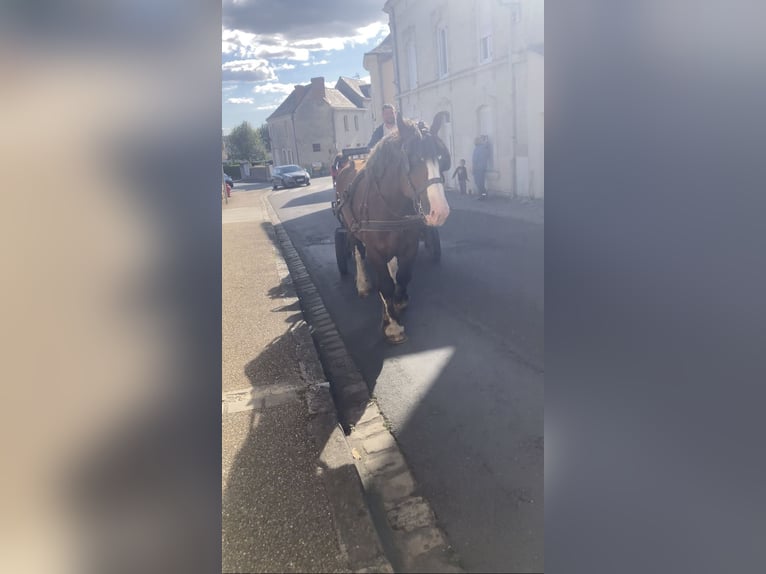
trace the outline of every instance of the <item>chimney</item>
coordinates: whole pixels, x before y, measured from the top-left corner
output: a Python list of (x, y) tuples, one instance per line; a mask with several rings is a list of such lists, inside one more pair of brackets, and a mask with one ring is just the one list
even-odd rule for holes
[(318, 77), (314, 78), (311, 78), (311, 92), (313, 97), (321, 99), (325, 97), (325, 81), (324, 77)]

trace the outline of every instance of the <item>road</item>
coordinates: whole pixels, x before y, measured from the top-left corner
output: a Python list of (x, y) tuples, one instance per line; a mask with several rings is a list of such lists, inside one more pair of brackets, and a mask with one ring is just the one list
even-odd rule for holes
[(329, 178), (317, 178), (309, 187), (275, 191), (269, 198), (321, 294), (349, 350), (389, 423), (418, 483), (419, 493), (427, 498), (468, 571), (501, 572), (543, 571), (543, 506), (543, 223), (515, 212), (511, 201), (498, 199), (482, 202), (448, 193), (452, 214), (441, 230), (442, 260), (438, 266), (423, 257), (417, 262), (409, 289), (410, 305), (403, 320), (409, 339), (404, 345), (389, 346), (380, 334), (381, 306), (379, 297), (357, 298), (352, 277), (340, 278), (335, 259), (333, 236), (337, 223), (329, 207), (334, 193)]

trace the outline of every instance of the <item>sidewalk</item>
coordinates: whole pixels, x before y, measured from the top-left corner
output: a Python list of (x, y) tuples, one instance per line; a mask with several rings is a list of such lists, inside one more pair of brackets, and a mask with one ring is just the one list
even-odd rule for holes
[(514, 198), (506, 194), (491, 194), (486, 200), (480, 201), (477, 195), (461, 195), (458, 188), (447, 187), (447, 199), (452, 209), (478, 211), (484, 213), (490, 213), (502, 216), (523, 220), (531, 223), (544, 224), (544, 199)]
[(364, 500), (362, 485), (348, 444), (337, 422), (335, 410), (312, 339), (287, 269), (274, 240), (274, 232), (263, 201), (269, 189), (247, 193), (233, 193), (227, 204), (222, 204), (222, 506), (222, 572), (391, 572)]

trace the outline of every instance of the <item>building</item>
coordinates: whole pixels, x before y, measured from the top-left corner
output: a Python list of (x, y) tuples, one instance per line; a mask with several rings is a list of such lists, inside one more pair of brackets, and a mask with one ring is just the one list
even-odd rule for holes
[[(397, 107), (405, 117), (430, 122), (437, 111), (447, 110), (452, 120), (440, 134), (451, 151), (454, 164), (464, 158), (470, 168), (474, 139), (479, 135), (488, 135), (492, 151), (491, 168), (486, 179), (490, 192), (542, 198), (544, 194), (544, 75), (543, 0), (443, 0), (439, 3), (404, 0), (386, 0), (384, 10), (389, 16)], [(376, 108), (377, 82), (385, 89), (383, 74), (373, 75), (373, 52), (369, 53), (372, 84), (372, 106)], [(379, 63), (383, 55), (375, 57)]]
[(369, 52), (365, 53), (363, 60), (363, 67), (370, 73), (371, 85), (371, 105), (373, 125), (378, 126), (383, 120), (380, 116), (383, 104), (387, 103), (396, 104), (396, 98), (397, 94), (393, 56), (393, 41), (390, 33), (378, 46)]
[(344, 148), (365, 146), (370, 139), (373, 128), (370, 106), (369, 86), (354, 79), (341, 77), (334, 88), (326, 87), (324, 77), (312, 78), (310, 85), (296, 85), (293, 91), (267, 119), (274, 165), (298, 164), (310, 171), (327, 171), (336, 153)]

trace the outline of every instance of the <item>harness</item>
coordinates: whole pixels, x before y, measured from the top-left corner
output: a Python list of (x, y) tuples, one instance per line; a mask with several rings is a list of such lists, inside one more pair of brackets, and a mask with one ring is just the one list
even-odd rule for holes
[[(351, 232), (366, 231), (396, 231), (425, 226), (425, 214), (422, 203), (422, 194), (426, 192), (430, 185), (444, 182), (443, 176), (428, 179), (424, 184), (421, 189), (417, 189), (411, 180), (409, 159), (403, 147), (404, 165), (407, 176), (407, 181), (414, 196), (412, 200), (414, 214), (400, 214), (390, 207), (376, 182), (372, 180), (365, 196), (360, 210), (363, 215), (361, 220), (356, 219), (351, 209), (353, 220), (349, 223), (343, 222)], [(397, 219), (390, 220), (370, 220), (368, 214), (368, 201), (370, 194), (373, 189), (377, 192), (386, 210)], [(339, 214), (341, 214), (341, 209), (346, 202), (351, 202), (361, 180), (367, 176), (367, 170), (363, 168), (355, 177), (345, 194), (340, 198), (337, 208)]]

